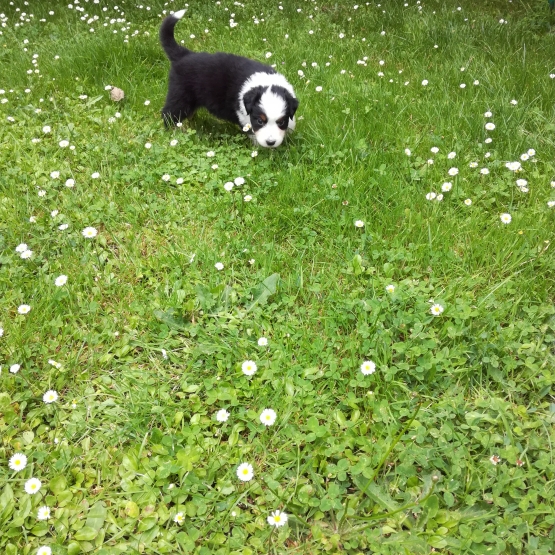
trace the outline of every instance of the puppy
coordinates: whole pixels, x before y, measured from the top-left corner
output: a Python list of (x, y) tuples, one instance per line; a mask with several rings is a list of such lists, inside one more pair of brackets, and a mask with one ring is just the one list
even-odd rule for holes
[(189, 117), (200, 107), (204, 107), (216, 117), (238, 124), (246, 131), (251, 129), (257, 143), (263, 147), (275, 148), (281, 145), (287, 132), (295, 128), (295, 113), (299, 104), (291, 84), (271, 67), (250, 59), (226, 53), (193, 52), (177, 43), (174, 37), (174, 27), (187, 10), (181, 10), (166, 18), (161, 25), (160, 34), (161, 43), (171, 63), (168, 92), (162, 114), (167, 126)]

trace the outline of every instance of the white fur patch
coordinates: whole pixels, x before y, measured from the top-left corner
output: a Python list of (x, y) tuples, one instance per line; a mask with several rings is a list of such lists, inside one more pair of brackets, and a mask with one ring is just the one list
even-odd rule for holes
[(274, 85), (280, 86), (287, 90), (293, 97), (296, 97), (292, 85), (288, 82), (284, 76), (278, 73), (271, 74), (263, 72), (256, 72), (247, 79), (243, 85), (239, 94), (239, 110), (237, 114), (242, 126), (244, 126), (250, 123), (250, 119), (244, 107), (243, 98), (246, 93), (253, 88), (260, 86), (267, 87)]
[(261, 96), (259, 104), (261, 108), (267, 116), (269, 122), (274, 121), (285, 115), (287, 107), (285, 100), (280, 96), (268, 90)]
[(275, 121), (286, 115), (287, 105), (283, 97), (275, 94), (268, 89), (261, 97), (259, 103), (260, 107), (267, 117), (267, 122), (262, 128), (255, 132), (255, 137), (257, 141), (261, 146), (274, 148), (281, 145), (285, 137), (286, 131), (279, 128)]
[(187, 10), (188, 9), (182, 9), (182, 10), (175, 12), (172, 14), (174, 18), (178, 19), (179, 20), (184, 16)]

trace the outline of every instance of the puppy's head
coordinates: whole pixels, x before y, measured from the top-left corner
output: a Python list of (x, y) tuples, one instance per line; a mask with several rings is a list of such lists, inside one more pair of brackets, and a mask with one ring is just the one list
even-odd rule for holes
[(263, 147), (276, 148), (282, 144), (288, 127), (294, 128), (290, 123), (293, 119), (298, 106), (298, 100), (289, 93), (285, 88), (275, 85), (269, 87), (259, 86), (249, 90), (243, 97), (245, 109), (250, 118), (251, 126), (258, 144)]

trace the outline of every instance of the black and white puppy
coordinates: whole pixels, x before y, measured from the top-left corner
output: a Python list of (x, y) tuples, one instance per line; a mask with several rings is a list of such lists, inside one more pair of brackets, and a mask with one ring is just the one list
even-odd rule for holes
[(217, 117), (240, 125), (245, 130), (253, 131), (256, 142), (261, 146), (274, 148), (281, 145), (287, 132), (295, 128), (295, 113), (299, 104), (291, 84), (271, 67), (250, 59), (226, 53), (193, 52), (177, 43), (174, 37), (174, 27), (187, 11), (182, 9), (163, 20), (160, 32), (161, 43), (171, 63), (168, 93), (162, 115), (167, 124), (178, 122), (193, 115), (196, 109), (203, 107)]

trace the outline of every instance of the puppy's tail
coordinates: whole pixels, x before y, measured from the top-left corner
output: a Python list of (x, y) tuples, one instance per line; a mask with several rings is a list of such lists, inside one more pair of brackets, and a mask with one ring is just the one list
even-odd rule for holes
[(165, 51), (170, 61), (174, 62), (178, 60), (182, 57), (190, 53), (191, 51), (177, 43), (174, 37), (174, 28), (177, 23), (185, 14), (186, 10), (185, 9), (174, 13), (164, 19), (160, 29), (160, 38), (161, 44)]

